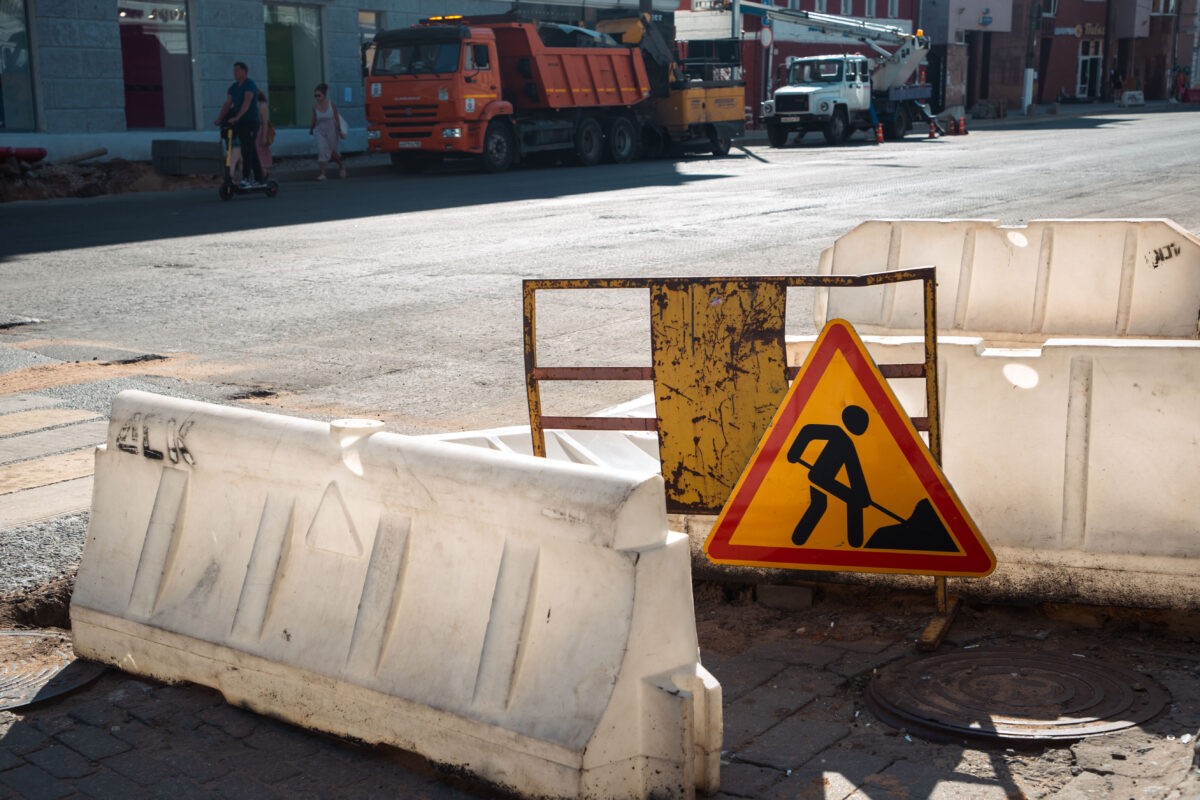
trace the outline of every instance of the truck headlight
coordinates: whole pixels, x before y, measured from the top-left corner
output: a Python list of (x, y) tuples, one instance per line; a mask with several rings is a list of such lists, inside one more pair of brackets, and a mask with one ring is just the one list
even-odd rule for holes
[(830, 108), (830, 105), (828, 101), (822, 101), (820, 107), (820, 112), (828, 112)]
[(774, 114), (774, 101), (766, 101), (762, 103), (762, 114), (765, 116), (770, 116)]
[(462, 139), (462, 128), (442, 128), (442, 135), (444, 139)]
[(381, 131), (377, 129), (368, 129), (367, 134), (367, 140), (376, 140), (381, 138)]

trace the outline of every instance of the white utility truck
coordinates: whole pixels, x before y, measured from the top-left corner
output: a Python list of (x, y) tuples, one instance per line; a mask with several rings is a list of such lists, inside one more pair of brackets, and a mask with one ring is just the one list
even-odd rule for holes
[(744, 0), (738, 4), (742, 13), (762, 16), (770, 20), (796, 23), (818, 33), (836, 35), (874, 50), (879, 56), (872, 58), (857, 53), (787, 58), (785, 83), (774, 90), (772, 98), (762, 103), (762, 117), (771, 147), (784, 147), (793, 131), (797, 141), (810, 131), (821, 131), (828, 145), (844, 143), (856, 130), (872, 130), (880, 123), (887, 139), (900, 139), (910, 131), (914, 120), (934, 121), (926, 102), (932, 96), (929, 84), (911, 82), (929, 51), (929, 39), (919, 30), (912, 34), (900, 28), (846, 17), (774, 7)]

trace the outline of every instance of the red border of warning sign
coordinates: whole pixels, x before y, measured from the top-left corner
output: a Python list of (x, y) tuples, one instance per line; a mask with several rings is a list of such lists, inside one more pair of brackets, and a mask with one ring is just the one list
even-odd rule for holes
[[(929, 452), (852, 327), (841, 319), (828, 322), (746, 469), (734, 489), (706, 542), (705, 551), (710, 561), (751, 566), (984, 577), (995, 569), (995, 558)], [(786, 448), (789, 435), (837, 352), (841, 353), (913, 470), (963, 553), (905, 552), (858, 549), (827, 549), (785, 546), (776, 547), (731, 544), (732, 536), (780, 451)]]

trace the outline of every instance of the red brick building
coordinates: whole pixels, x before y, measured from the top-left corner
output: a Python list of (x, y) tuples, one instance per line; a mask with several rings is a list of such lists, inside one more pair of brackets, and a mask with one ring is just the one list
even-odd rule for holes
[[(1200, 56), (1198, 48), (1197, 0), (776, 0), (776, 6), (861, 18), (914, 30), (922, 29), (933, 41), (925, 73), (934, 90), (934, 111), (947, 110), (956, 115), (986, 109), (990, 113), (1022, 113), (1027, 89), (1031, 103), (1111, 101), (1113, 69), (1123, 77), (1123, 89), (1142, 91), (1147, 101), (1171, 98), (1177, 72), (1185, 73), (1187, 85), (1197, 85)], [(866, 48), (834, 44), (802, 26), (776, 22), (765, 35), (761, 18), (744, 14), (739, 27), (732, 22), (729, 0), (682, 0), (675, 17), (680, 38), (691, 53), (740, 53), (748, 107), (756, 117), (759, 103), (768, 93), (780, 67), (788, 56), (843, 52), (872, 53)]]

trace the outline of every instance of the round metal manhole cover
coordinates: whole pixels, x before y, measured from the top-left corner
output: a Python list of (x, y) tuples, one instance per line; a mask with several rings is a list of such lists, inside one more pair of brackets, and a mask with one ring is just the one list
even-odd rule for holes
[(20, 708), (76, 689), (99, 677), (106, 668), (102, 665), (76, 659), (69, 636), (58, 632), (0, 630), (0, 710)]
[(974, 650), (905, 659), (880, 670), (867, 688), (867, 704), (880, 720), (932, 740), (958, 740), (965, 738), (1009, 741), (1072, 740), (1109, 733), (1147, 721), (1161, 712), (1169, 699), (1165, 690), (1143, 675), (1076, 656), (1049, 655), (1017, 650)]

